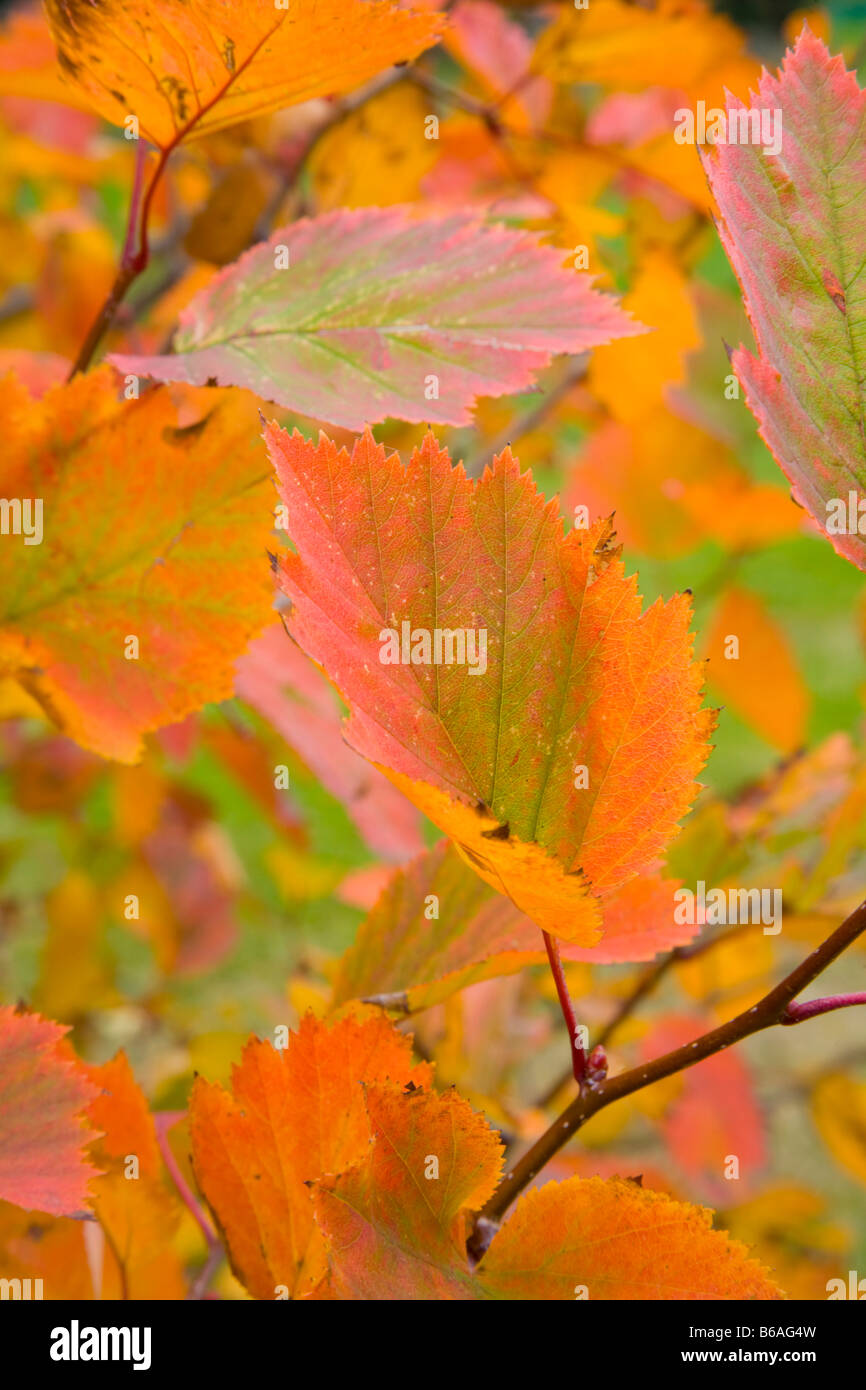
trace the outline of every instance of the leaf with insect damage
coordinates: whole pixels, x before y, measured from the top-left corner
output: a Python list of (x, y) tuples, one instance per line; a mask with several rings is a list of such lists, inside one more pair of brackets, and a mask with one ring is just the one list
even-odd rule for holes
[(277, 6), (270, 0), (140, 0), (132, 7), (120, 0), (45, 0), (61, 67), (68, 81), (107, 120), (122, 126), (129, 116), (137, 118), (140, 134), (161, 150), (296, 103), (349, 90), (396, 63), (411, 60), (436, 41), (443, 23), (437, 14), (418, 14), (384, 0), (291, 0), (291, 4)]

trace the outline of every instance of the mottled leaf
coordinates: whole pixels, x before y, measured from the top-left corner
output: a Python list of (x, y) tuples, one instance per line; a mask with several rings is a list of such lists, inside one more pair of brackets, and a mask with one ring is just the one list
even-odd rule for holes
[[(808, 511), (839, 553), (864, 570), (866, 553), (857, 504), (866, 494), (866, 434), (864, 424), (862, 353), (866, 327), (863, 274), (866, 263), (866, 234), (862, 213), (866, 182), (862, 153), (866, 96), (840, 56), (831, 58), (823, 43), (805, 30), (775, 77), (765, 73), (748, 112), (738, 101), (729, 103), (728, 119), (764, 121), (781, 133), (780, 153), (766, 152), (762, 143), (719, 144), (704, 157), (707, 174), (720, 211), (719, 233), (740, 282), (756, 340), (756, 355), (740, 346), (731, 361), (764, 439), (791, 483), (794, 497)], [(855, 493), (852, 527), (848, 493)]]
[(408, 1095), (393, 1086), (367, 1086), (364, 1093), (374, 1142), (358, 1164), (346, 1172), (315, 1184), (316, 1219), (328, 1238), (329, 1294), (342, 1300), (472, 1300), (485, 1296), (472, 1277), (466, 1252), (469, 1211), (479, 1209), (495, 1189), (501, 1166), (501, 1146), (495, 1131), (453, 1089), (439, 1096), (419, 1089)]
[(592, 289), (590, 278), (562, 268), (562, 253), (503, 225), (485, 226), (466, 212), (419, 219), (401, 207), (341, 210), (281, 229), (214, 278), (183, 312), (172, 356), (111, 358), (121, 369), (167, 380), (242, 386), (305, 415), (353, 430), (391, 416), (414, 422), (467, 423), (475, 396), (518, 392), (555, 353), (583, 351), (603, 342), (644, 331), (609, 298)]

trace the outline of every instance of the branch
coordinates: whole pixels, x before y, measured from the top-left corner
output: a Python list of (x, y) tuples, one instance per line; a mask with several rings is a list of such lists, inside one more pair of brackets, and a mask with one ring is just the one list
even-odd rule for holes
[(592, 1116), (615, 1101), (688, 1068), (754, 1034), (779, 1024), (795, 1024), (835, 1008), (866, 1002), (866, 995), (837, 996), (804, 1004), (793, 1004), (796, 997), (866, 930), (866, 901), (862, 902), (832, 934), (759, 1003), (692, 1042), (651, 1061), (606, 1080), (586, 1083), (582, 1091), (504, 1178), (479, 1215), (467, 1246), (474, 1260), (482, 1257), (505, 1211), (545, 1165)]
[(464, 462), (464, 467), (469, 477), (478, 477), (487, 463), (507, 447), (511, 446), (519, 439), (539, 427), (560, 402), (567, 398), (574, 386), (586, 376), (588, 355), (582, 354), (572, 360), (555, 383), (523, 414), (514, 418), (508, 426)]

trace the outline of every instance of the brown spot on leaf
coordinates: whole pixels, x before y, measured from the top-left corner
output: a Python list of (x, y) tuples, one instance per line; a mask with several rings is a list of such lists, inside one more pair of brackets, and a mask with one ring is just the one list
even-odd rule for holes
[(830, 270), (824, 270), (822, 274), (822, 282), (826, 291), (842, 314), (847, 314), (846, 296), (841, 284), (836, 276)]

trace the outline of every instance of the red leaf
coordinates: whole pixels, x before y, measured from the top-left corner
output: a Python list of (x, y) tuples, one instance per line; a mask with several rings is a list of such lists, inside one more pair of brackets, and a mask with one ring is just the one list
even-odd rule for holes
[[(740, 346), (731, 359), (763, 438), (792, 484), (793, 498), (806, 508), (840, 554), (862, 569), (866, 568), (866, 544), (855, 523), (852, 534), (848, 513), (848, 491), (863, 495), (866, 466), (862, 372), (859, 349), (865, 323), (860, 278), (866, 256), (863, 209), (866, 192), (862, 137), (866, 97), (841, 56), (831, 57), (823, 43), (806, 29), (786, 56), (779, 76), (764, 74), (749, 110), (781, 126), (781, 152), (765, 153), (762, 143), (718, 144), (703, 162), (721, 214), (719, 234), (741, 285), (757, 345), (757, 356)], [(746, 108), (731, 98), (727, 119)], [(844, 504), (844, 527), (834, 507), (833, 502)]]
[(82, 1112), (99, 1090), (87, 1078), (83, 1068), (61, 1042), (68, 1029), (32, 1013), (20, 1013), (10, 1006), (0, 1006), (0, 1197), (22, 1207), (44, 1211), (60, 1216), (84, 1216), (88, 1181), (98, 1173), (83, 1156), (83, 1146), (95, 1137), (85, 1126)]

